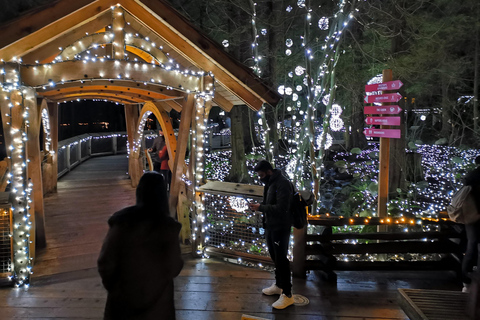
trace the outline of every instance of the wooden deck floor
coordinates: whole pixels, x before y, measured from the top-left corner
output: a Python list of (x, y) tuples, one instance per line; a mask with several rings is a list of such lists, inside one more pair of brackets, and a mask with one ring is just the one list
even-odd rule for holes
[[(101, 319), (106, 296), (96, 269), (96, 259), (107, 228), (106, 220), (115, 211), (134, 202), (134, 192), (126, 175), (127, 162), (124, 155), (91, 159), (62, 178), (59, 182), (58, 193), (47, 197), (45, 201), (46, 215), (47, 249), (38, 254), (31, 286), (27, 289), (0, 288), (0, 319), (22, 318), (27, 319)], [(175, 300), (178, 320), (240, 320), (242, 313), (269, 319), (354, 320), (407, 319), (397, 302), (397, 288), (413, 288), (459, 290), (459, 286), (455, 283), (453, 274), (442, 272), (340, 272), (337, 285), (324, 283), (314, 274), (310, 274), (307, 280), (294, 279), (294, 292), (306, 296), (311, 302), (306, 306), (294, 306), (282, 311), (275, 311), (270, 307), (276, 298), (261, 295), (261, 289), (271, 284), (273, 276), (270, 272), (239, 266), (212, 259), (193, 259), (185, 255), (186, 265), (175, 282)]]

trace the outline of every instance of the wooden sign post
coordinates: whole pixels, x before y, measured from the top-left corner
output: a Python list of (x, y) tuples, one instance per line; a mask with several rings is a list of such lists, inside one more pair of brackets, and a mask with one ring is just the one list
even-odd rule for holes
[(400, 129), (390, 129), (390, 125), (400, 125), (400, 117), (384, 116), (387, 115), (394, 115), (399, 113), (403, 110), (397, 105), (391, 105), (391, 103), (396, 103), (403, 97), (398, 93), (386, 93), (384, 92), (399, 89), (403, 84), (400, 80), (393, 81), (393, 77), (392, 70), (386, 68), (383, 72), (382, 83), (378, 84), (366, 85), (365, 88), (366, 92), (373, 92), (382, 91), (382, 94), (366, 95), (364, 101), (367, 103), (381, 103), (381, 106), (366, 106), (364, 112), (366, 114), (379, 114), (383, 116), (379, 117), (367, 117), (365, 120), (367, 124), (374, 125), (380, 125), (380, 128), (369, 128), (364, 131), (366, 136), (376, 137), (380, 137), (379, 164), (378, 189), (378, 210), (377, 208), (378, 217), (387, 217), (387, 205), (389, 189), (389, 174), (390, 152), (390, 138), (400, 138), (401, 133)]
[[(378, 188), (378, 217), (387, 217), (387, 205), (389, 189), (389, 174), (390, 152), (390, 138), (384, 138), (380, 137), (379, 158), (379, 165)], [(387, 69), (382, 72), (383, 78), (383, 83), (393, 80), (393, 74), (391, 69)], [(390, 129), (390, 126), (381, 126), (381, 129)]]

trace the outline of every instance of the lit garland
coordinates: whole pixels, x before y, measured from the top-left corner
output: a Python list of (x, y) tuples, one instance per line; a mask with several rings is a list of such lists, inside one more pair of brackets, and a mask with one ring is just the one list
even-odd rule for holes
[(44, 146), (45, 152), (51, 153), (55, 153), (54, 152), (51, 148), (51, 136), (50, 131), (51, 133), (50, 125), (50, 121), (48, 111), (47, 109), (42, 109), (41, 116), (45, 137), (45, 141)]

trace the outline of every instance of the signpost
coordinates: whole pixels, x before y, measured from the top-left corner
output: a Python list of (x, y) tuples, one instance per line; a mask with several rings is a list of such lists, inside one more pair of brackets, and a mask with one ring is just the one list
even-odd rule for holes
[(397, 102), (403, 97), (398, 93), (391, 93), (389, 94), (373, 95), (369, 95), (365, 96), (364, 101), (367, 103), (378, 103), (393, 102)]
[[(378, 217), (387, 217), (387, 203), (389, 190), (389, 178), (390, 146), (390, 138), (401, 139), (401, 129), (391, 129), (390, 126), (397, 126), (401, 125), (401, 116), (387, 116), (399, 114), (402, 110), (399, 105), (391, 105), (391, 103), (396, 103), (403, 97), (398, 92), (392, 93), (382, 93), (385, 91), (397, 90), (404, 85), (400, 80), (393, 80), (392, 70), (383, 70), (383, 83), (367, 85), (365, 87), (366, 93), (381, 91), (382, 94), (366, 95), (364, 99), (364, 103), (382, 103), (381, 107), (372, 105), (363, 107), (365, 115), (382, 115), (380, 116), (369, 116), (365, 118), (365, 122), (369, 125), (378, 125), (381, 127), (368, 128), (363, 132), (367, 136), (380, 138), (379, 166), (378, 187)], [(379, 226), (378, 231), (386, 231), (386, 228)]]
[(366, 85), (365, 87), (365, 91), (368, 92), (382, 91), (397, 90), (403, 86), (403, 84), (400, 80), (396, 80), (394, 81), (390, 81), (377, 84)]
[(398, 114), (403, 110), (397, 105), (390, 105), (386, 106), (365, 106), (364, 109), (364, 114), (385, 114), (383, 115), (390, 114)]
[(390, 138), (397, 138), (397, 139), (401, 137), (401, 130), (399, 129), (365, 129), (364, 134), (371, 137)]

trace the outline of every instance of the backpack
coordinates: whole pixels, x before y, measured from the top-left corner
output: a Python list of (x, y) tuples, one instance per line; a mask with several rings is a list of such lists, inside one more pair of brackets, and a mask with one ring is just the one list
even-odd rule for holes
[(457, 223), (464, 224), (470, 224), (475, 222), (480, 219), (480, 215), (476, 207), (475, 201), (472, 195), (472, 186), (464, 186), (454, 193), (452, 198), (451, 203), (447, 208), (447, 212), (451, 220)]
[[(299, 192), (294, 189), (293, 195), (290, 207), (290, 211), (292, 216), (292, 224), (295, 228), (300, 229), (304, 228), (307, 224), (307, 216), (308, 206), (312, 204), (314, 198), (311, 192)], [(308, 196), (309, 199), (305, 200), (305, 197)]]

